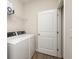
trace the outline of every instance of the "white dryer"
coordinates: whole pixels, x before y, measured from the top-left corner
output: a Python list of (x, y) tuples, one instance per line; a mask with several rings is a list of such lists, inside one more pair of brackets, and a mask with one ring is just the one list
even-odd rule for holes
[(16, 35), (18, 33), (12, 32), (14, 33), (9, 35), (12, 37), (8, 37), (8, 46), (7, 44), (8, 48), (7, 46), (8, 50), (7, 48), (8, 52), (8, 59), (31, 59), (34, 53), (36, 48), (35, 43), (34, 34), (28, 34)]
[(10, 37), (12, 38), (8, 38), (8, 46), (7, 44), (8, 48), (7, 46), (8, 50), (7, 48), (8, 52), (8, 59), (29, 59), (29, 39), (26, 39), (26, 37)]

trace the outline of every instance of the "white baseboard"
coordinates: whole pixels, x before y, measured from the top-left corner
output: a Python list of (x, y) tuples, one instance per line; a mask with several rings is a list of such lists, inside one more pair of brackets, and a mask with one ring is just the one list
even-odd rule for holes
[(53, 50), (43, 49), (36, 49), (36, 51), (42, 53), (47, 54), (52, 56), (56, 56), (57, 58), (57, 56), (56, 52), (52, 51)]
[(59, 55), (58, 57), (57, 53), (52, 51), (53, 50), (43, 49), (36, 49), (36, 51), (42, 53), (47, 54), (53, 56), (57, 56), (55, 57), (63, 58)]

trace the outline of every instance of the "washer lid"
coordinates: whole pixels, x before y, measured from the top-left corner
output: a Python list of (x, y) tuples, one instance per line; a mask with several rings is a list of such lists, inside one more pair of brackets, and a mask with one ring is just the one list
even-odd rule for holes
[(33, 38), (34, 34), (23, 34), (25, 35), (21, 35), (10, 37), (6, 40), (9, 40), (7, 42), (10, 44), (14, 44), (15, 45), (20, 42), (24, 40), (29, 40), (32, 36)]

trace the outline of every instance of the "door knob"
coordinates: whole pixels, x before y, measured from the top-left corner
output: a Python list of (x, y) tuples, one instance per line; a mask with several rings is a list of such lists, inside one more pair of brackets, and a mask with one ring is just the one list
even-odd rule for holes
[(40, 34), (37, 35), (40, 36)]

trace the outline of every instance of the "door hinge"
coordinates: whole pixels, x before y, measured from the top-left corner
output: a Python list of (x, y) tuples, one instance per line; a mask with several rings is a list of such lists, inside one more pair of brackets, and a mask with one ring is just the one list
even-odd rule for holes
[(58, 14), (57, 12), (57, 16), (60, 16)]
[(59, 49), (56, 50), (59, 51)]
[(58, 31), (57, 34), (59, 33)]

